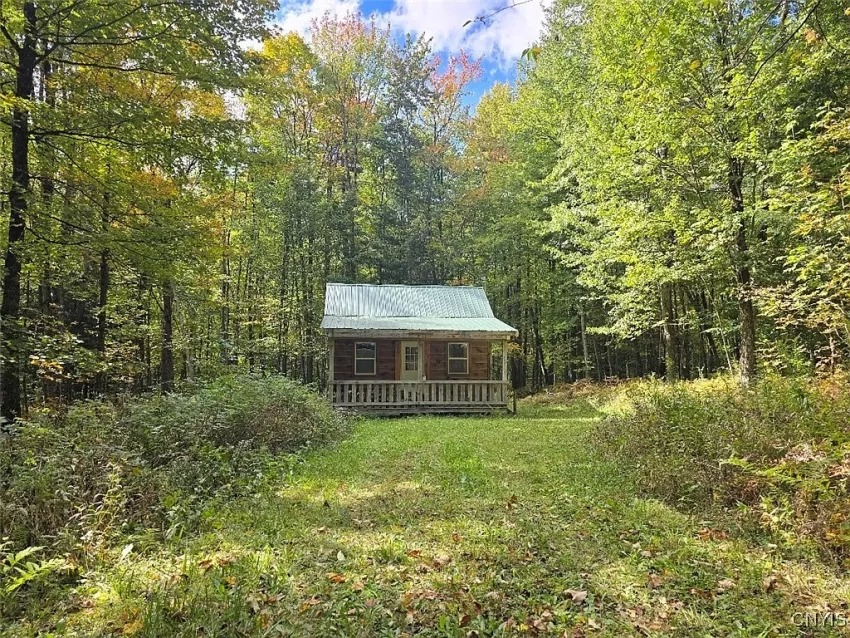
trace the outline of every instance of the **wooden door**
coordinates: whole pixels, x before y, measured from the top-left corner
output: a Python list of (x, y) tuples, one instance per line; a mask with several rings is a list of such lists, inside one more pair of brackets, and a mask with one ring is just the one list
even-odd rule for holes
[(401, 363), (400, 380), (405, 381), (419, 381), (422, 377), (422, 355), (421, 346), (418, 341), (401, 341)]

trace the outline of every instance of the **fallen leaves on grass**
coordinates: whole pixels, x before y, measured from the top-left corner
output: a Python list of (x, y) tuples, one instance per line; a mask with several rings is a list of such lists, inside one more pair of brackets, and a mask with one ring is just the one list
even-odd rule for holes
[(776, 587), (778, 582), (778, 578), (774, 574), (770, 574), (762, 580), (762, 587), (765, 592), (769, 593), (773, 591)]
[(732, 579), (725, 578), (718, 581), (717, 586), (717, 590), (720, 592), (724, 592), (729, 590), (735, 587), (735, 583)]
[(697, 539), (704, 541), (712, 540), (717, 541), (723, 541), (728, 540), (728, 534), (724, 531), (707, 527), (703, 527), (698, 530), (697, 535)]
[(197, 564), (205, 573), (214, 567), (223, 567), (231, 564), (236, 561), (236, 556), (230, 553), (217, 553), (200, 560)]
[(315, 596), (314, 596), (309, 599), (301, 603), (299, 607), (299, 611), (303, 613), (308, 610), (312, 607), (316, 606), (322, 603), (321, 599)]

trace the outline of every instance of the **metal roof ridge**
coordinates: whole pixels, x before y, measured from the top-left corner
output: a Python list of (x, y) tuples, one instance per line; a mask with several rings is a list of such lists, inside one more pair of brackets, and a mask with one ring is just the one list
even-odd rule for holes
[(350, 287), (354, 286), (365, 287), (389, 287), (420, 288), (447, 288), (451, 289), (458, 288), (462, 288), (483, 289), (483, 286), (471, 285), (430, 284), (379, 284), (357, 283), (353, 284), (340, 282), (327, 282), (326, 286), (343, 286)]

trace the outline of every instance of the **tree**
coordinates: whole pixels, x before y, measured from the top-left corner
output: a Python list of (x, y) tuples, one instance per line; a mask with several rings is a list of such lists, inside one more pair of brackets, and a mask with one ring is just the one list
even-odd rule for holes
[(585, 266), (600, 266), (583, 274), (583, 282), (598, 288), (621, 316), (636, 303), (640, 314), (628, 311), (635, 329), (648, 329), (660, 322), (666, 343), (668, 376), (676, 377), (681, 370), (680, 331), (684, 317), (704, 314), (695, 302), (702, 296), (699, 290), (727, 269), (727, 282), (712, 292), (715, 314), (724, 315), (726, 298), (735, 299), (740, 377), (746, 385), (756, 375), (756, 320), (754, 272), (769, 271), (778, 256), (762, 238), (774, 219), (767, 206), (768, 175), (761, 168), (782, 140), (777, 130), (776, 103), (763, 97), (780, 94), (786, 80), (778, 70), (793, 64), (793, 41), (820, 3), (750, 2), (622, 2), (559, 3), (548, 39), (543, 43), (532, 80), (551, 83), (563, 109), (563, 158), (557, 172), (576, 184), (580, 195), (560, 213), (565, 228), (579, 229), (572, 220), (589, 216), (607, 231), (590, 235)]
[[(113, 142), (119, 145), (129, 142), (124, 135), (142, 122), (150, 110), (112, 112), (102, 119), (94, 117), (73, 118), (61, 116), (59, 109), (68, 115), (76, 104), (56, 97), (66, 97), (58, 84), (60, 79), (74, 85), (90, 70), (108, 71), (112, 74), (172, 77), (176, 83), (186, 82), (224, 85), (232, 82), (245, 65), (239, 42), (259, 34), (272, 3), (259, 0), (248, 3), (239, 1), (167, 3), (134, 2), (70, 2), (66, 0), (25, 1), (6, 9), (0, 29), (4, 42), (3, 57), (14, 78), (3, 98), (13, 107), (10, 128), (9, 228), (3, 282), (3, 300), (0, 311), (3, 333), (2, 412), (7, 421), (21, 414), (21, 384), (25, 350), (21, 319), (21, 292), (22, 258), (26, 227), (35, 211), (30, 195), (33, 141), (39, 148), (54, 148), (58, 139), (73, 140), (80, 144)], [(109, 96), (108, 87), (91, 86), (87, 96)], [(42, 102), (36, 105), (35, 86), (40, 87)], [(53, 197), (48, 179), (45, 200)]]

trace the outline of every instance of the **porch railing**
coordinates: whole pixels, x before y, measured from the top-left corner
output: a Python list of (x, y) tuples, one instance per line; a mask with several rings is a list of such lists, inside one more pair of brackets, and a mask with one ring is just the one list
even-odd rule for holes
[(416, 382), (394, 381), (335, 381), (329, 384), (329, 397), (333, 405), (340, 407), (359, 408), (472, 407), (507, 407), (508, 383), (503, 381), (470, 381), (452, 380), (450, 381), (426, 381)]

